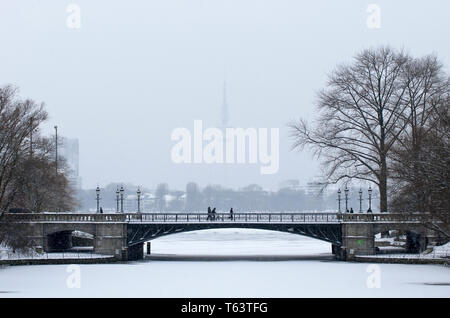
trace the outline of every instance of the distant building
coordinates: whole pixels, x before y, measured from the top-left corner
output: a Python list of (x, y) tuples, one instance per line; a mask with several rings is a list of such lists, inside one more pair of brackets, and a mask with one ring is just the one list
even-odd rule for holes
[[(142, 193), (140, 200), (140, 206), (141, 212), (149, 212), (154, 210), (155, 209), (156, 201), (155, 195), (151, 193)], [(124, 200), (124, 212), (131, 212), (129, 213), (137, 212), (137, 195), (135, 194), (129, 194)]]
[(58, 149), (59, 155), (65, 159), (68, 165), (69, 169), (67, 175), (69, 182), (74, 189), (81, 189), (81, 179), (79, 175), (79, 143), (78, 139), (72, 139), (65, 137), (60, 138), (61, 144)]
[(287, 188), (291, 190), (299, 190), (301, 189), (299, 180), (295, 179), (289, 179), (291, 180), (286, 180), (279, 183), (278, 185), (279, 189), (285, 189)]
[(323, 183), (316, 181), (311, 181), (306, 184), (305, 191), (307, 195), (317, 196), (321, 196), (324, 194), (323, 191)]

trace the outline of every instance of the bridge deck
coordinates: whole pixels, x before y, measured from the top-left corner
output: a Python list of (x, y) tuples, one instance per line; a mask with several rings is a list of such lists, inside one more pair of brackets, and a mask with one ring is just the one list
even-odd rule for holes
[(4, 214), (7, 221), (18, 222), (49, 223), (134, 223), (142, 224), (181, 223), (246, 223), (253, 224), (251, 223), (305, 224), (329, 224), (352, 223), (419, 223), (423, 221), (423, 214), (403, 214), (381, 213), (374, 214), (356, 213), (352, 214), (346, 213), (301, 213), (295, 212), (293, 213), (233, 213), (233, 217), (228, 213), (216, 213), (213, 218), (209, 218), (206, 213), (123, 213), (101, 214), (67, 213), (38, 213), (16, 214)]

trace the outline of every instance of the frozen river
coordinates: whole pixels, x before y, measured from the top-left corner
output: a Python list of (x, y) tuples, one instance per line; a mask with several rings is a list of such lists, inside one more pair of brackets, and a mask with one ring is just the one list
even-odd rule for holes
[[(227, 297), (417, 297), (450, 297), (450, 268), (438, 265), (369, 264), (340, 262), (332, 260), (330, 244), (292, 234), (253, 230), (224, 229), (175, 234), (152, 241), (152, 254), (164, 259), (173, 258), (173, 260), (148, 260), (119, 264), (82, 265), (76, 268), (66, 265), (9, 266), (0, 268), (0, 297)], [(236, 261), (228, 261), (233, 256), (237, 257)], [(193, 256), (202, 256), (193, 261)]]

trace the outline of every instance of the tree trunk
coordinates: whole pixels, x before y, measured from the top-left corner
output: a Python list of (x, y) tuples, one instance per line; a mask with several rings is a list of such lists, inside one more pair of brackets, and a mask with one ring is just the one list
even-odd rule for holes
[(380, 204), (380, 212), (388, 212), (387, 188), (387, 167), (386, 160), (385, 158), (381, 160), (381, 165), (379, 183)]

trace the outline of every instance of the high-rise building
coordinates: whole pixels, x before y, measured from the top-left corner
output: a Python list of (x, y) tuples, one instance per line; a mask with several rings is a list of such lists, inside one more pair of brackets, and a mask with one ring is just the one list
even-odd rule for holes
[(69, 170), (67, 171), (67, 175), (69, 182), (73, 188), (77, 189), (81, 189), (81, 179), (79, 175), (79, 143), (78, 139), (71, 139), (63, 136), (60, 140), (61, 144), (60, 145), (60, 149), (59, 154), (66, 160)]

